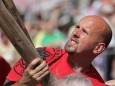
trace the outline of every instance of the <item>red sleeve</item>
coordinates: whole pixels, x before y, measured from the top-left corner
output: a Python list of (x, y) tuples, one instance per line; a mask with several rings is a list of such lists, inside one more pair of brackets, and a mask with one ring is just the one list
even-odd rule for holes
[(7, 75), (10, 71), (10, 69), (11, 69), (9, 64), (0, 56), (0, 86), (3, 86), (3, 84), (5, 81)]
[(14, 66), (10, 72), (7, 77), (8, 80), (13, 81), (17, 81), (22, 77), (24, 70), (26, 66), (26, 62), (22, 59), (20, 59)]

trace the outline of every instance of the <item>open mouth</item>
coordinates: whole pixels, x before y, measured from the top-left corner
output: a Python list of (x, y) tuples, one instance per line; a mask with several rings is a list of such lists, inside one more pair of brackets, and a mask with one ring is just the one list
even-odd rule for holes
[(71, 42), (78, 44), (79, 42), (77, 38), (71, 38)]

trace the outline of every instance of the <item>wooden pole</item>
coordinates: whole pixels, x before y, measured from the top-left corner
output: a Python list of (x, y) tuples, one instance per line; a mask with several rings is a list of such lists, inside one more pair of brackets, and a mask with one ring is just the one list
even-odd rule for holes
[[(28, 64), (34, 59), (38, 57), (40, 57), (38, 53), (31, 43), (30, 41), (21, 28), (20, 25), (19, 26), (17, 22), (12, 15), (5, 6), (2, 0), (0, 0), (0, 26), (4, 32), (11, 42), (22, 57), (27, 63)], [(51, 73), (40, 82), (42, 85), (43, 86), (52, 86), (51, 84), (55, 79), (54, 77)]]
[(12, 0), (2, 0), (5, 6), (12, 15), (19, 25), (25, 34), (28, 38), (32, 44), (34, 47), (34, 45), (31, 40), (31, 36), (30, 38), (29, 34), (26, 29), (24, 24), (18, 11), (15, 5)]

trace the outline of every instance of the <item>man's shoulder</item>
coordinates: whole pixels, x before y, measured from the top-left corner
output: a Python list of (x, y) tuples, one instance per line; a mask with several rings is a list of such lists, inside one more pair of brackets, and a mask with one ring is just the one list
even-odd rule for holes
[(66, 50), (59, 48), (47, 47), (38, 47), (36, 48), (38, 52), (41, 51), (45, 50), (46, 51), (59, 50), (63, 51), (64, 53), (65, 51)]
[(56, 56), (54, 57), (60, 56), (66, 53), (64, 49), (59, 48), (55, 48), (43, 47), (39, 47), (37, 48), (36, 48), (38, 52), (42, 59), (46, 59), (48, 57), (53, 57)]
[(89, 72), (85, 73), (85, 76), (90, 79), (91, 83), (92, 81), (93, 86), (105, 86), (104, 80), (103, 80), (101, 76), (95, 68), (93, 65), (91, 69)]

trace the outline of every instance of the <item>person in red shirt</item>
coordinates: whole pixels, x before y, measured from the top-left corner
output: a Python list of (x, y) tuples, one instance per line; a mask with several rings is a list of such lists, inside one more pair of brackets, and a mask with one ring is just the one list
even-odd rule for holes
[(70, 74), (75, 73), (77, 74), (77, 72), (80, 68), (82, 74), (91, 81), (92, 85), (95, 86), (105, 86), (105, 84), (101, 77), (97, 71), (93, 66), (91, 63), (96, 57), (96, 56), (100, 54), (106, 49), (110, 42), (112, 37), (112, 32), (110, 27), (108, 24), (102, 17), (94, 15), (90, 15), (83, 18), (77, 23), (75, 28), (66, 44), (64, 49), (54, 48), (46, 48), (48, 47), (39, 48), (37, 49), (40, 55), (44, 60), (41, 64), (36, 67), (35, 67), (40, 61), (40, 59), (36, 59), (34, 60), (27, 66), (25, 61), (22, 59), (20, 59), (12, 69), (10, 73), (9, 73), (7, 77), (8, 83), (6, 83), (7, 85), (12, 83), (12, 86), (37, 86), (40, 81), (41, 80), (49, 73), (49, 69), (51, 71), (54, 76), (58, 79), (61, 79), (65, 77)]
[(9, 64), (4, 60), (2, 56), (0, 56), (0, 86), (4, 86), (3, 85), (6, 79), (7, 74), (10, 72), (11, 68)]

